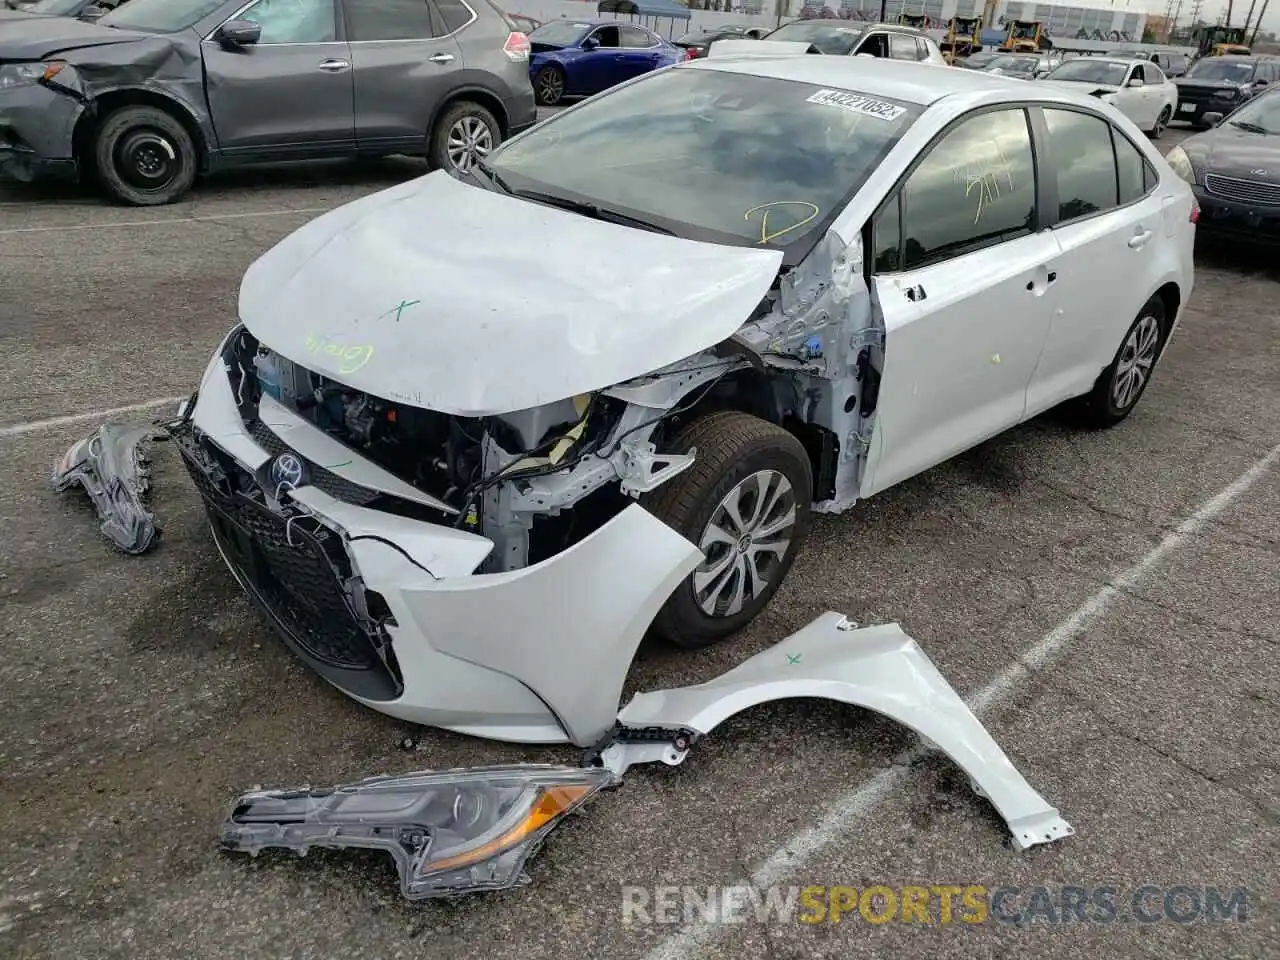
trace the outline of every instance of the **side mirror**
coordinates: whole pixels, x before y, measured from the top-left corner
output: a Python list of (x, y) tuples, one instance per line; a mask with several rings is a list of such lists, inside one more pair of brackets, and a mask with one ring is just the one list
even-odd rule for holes
[(92, 4), (82, 9), (77, 18), (87, 22), (93, 22), (104, 15), (109, 11), (104, 7), (96, 4)]
[(1207, 112), (1200, 117), (1202, 122), (1212, 127), (1220, 125), (1224, 118), (1224, 114), (1217, 112)]
[(599, 39), (593, 36), (585, 39), (582, 43), (582, 48), (587, 51), (591, 51), (599, 48), (600, 44)]
[(1144, 86), (1144, 81), (1140, 78), (1133, 78), (1128, 81), (1127, 86), (1131, 88), (1140, 88)]
[(259, 41), (261, 33), (260, 25), (250, 21), (233, 19), (225, 22), (218, 27), (214, 34), (214, 39), (225, 47), (236, 48), (255, 44)]

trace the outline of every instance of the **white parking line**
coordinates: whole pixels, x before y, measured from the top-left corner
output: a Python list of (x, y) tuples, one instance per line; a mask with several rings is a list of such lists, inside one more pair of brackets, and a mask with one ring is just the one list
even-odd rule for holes
[[(1034, 671), (1048, 667), (1064, 649), (1107, 610), (1118, 597), (1144, 579), (1168, 555), (1186, 543), (1256, 483), (1280, 458), (1280, 444), (1174, 528), (1149, 552), (1090, 597), (1048, 634), (1023, 652), (997, 676), (965, 700), (978, 716), (1010, 695)], [(911, 763), (926, 753), (919, 746), (895, 758), (894, 765), (838, 799), (817, 823), (800, 831), (785, 842), (744, 882), (760, 889), (779, 883), (797, 868), (845, 837), (851, 829), (912, 775)], [(688, 924), (662, 941), (648, 956), (648, 960), (682, 960), (702, 956), (724, 928), (712, 921)]]
[(104, 419), (120, 414), (137, 412), (169, 404), (175, 405), (185, 397), (168, 397), (155, 399), (135, 404), (103, 409), (0, 427), (0, 437), (10, 437), (97, 419)]
[(0, 230), (0, 236), (49, 232), (78, 231), (84, 230), (149, 226), (188, 223), (195, 223), (237, 219), (275, 217), (293, 215), (316, 214), (328, 212), (331, 207), (271, 210), (186, 217), (116, 222), (11, 228)]

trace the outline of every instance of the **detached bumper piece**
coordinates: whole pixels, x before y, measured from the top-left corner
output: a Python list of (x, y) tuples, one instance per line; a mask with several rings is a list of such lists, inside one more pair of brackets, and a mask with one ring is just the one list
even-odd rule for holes
[(150, 489), (149, 462), (142, 449), (142, 442), (159, 437), (158, 429), (149, 425), (134, 426), (107, 423), (91, 436), (79, 441), (69, 448), (53, 470), (52, 485), (59, 493), (78, 485), (87, 493), (100, 520), (102, 534), (126, 554), (143, 554), (153, 546), (160, 533), (153, 515), (143, 502)]
[(498, 890), (528, 883), (525, 865), (547, 836), (570, 814), (601, 790), (617, 784), (617, 778), (605, 768), (583, 769), (545, 765), (514, 765), (374, 777), (334, 788), (257, 791), (238, 797), (221, 830), (222, 848), (255, 855), (265, 848), (286, 848), (304, 856), (312, 847), (377, 849), (387, 851), (395, 862), (403, 895), (410, 900), (456, 896), (472, 892)]

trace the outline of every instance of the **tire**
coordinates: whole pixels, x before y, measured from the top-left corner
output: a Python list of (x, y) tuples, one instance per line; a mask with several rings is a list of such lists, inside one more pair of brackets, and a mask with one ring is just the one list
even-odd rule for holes
[(428, 162), (431, 169), (442, 169), (467, 173), (472, 162), (485, 156), (502, 142), (501, 128), (494, 116), (488, 109), (473, 101), (463, 100), (450, 105), (438, 119), (430, 135), (428, 147)]
[[(654, 620), (654, 632), (676, 645), (688, 648), (706, 647), (740, 630), (763, 610), (787, 574), (807, 535), (813, 484), (810, 460), (804, 446), (792, 435), (776, 425), (742, 412), (717, 412), (691, 423), (663, 452), (684, 452), (697, 447), (695, 464), (640, 500), (644, 507), (706, 552), (705, 562), (677, 587)], [(731, 497), (746, 520), (761, 503), (758, 485), (763, 477), (766, 515), (754, 519), (755, 542), (751, 541), (752, 523), (737, 527), (724, 507)], [(793, 509), (794, 524), (777, 530), (778, 523)], [(782, 545), (783, 553), (757, 544)], [(732, 602), (740, 593), (741, 605), (735, 610)], [(771, 527), (777, 531), (770, 537), (760, 536)], [(713, 540), (713, 521), (721, 536)]]
[(560, 103), (564, 96), (566, 85), (566, 77), (563, 69), (555, 65), (548, 65), (541, 68), (536, 75), (533, 83), (536, 101), (539, 105), (552, 106)]
[[(1164, 302), (1159, 296), (1153, 296), (1144, 306), (1128, 329), (1112, 362), (1100, 375), (1091, 392), (1079, 401), (1077, 407), (1078, 418), (1084, 426), (1094, 429), (1105, 429), (1116, 425), (1128, 417), (1135, 407), (1148, 386), (1168, 335), (1168, 324)], [(1137, 370), (1138, 382), (1128, 384), (1133, 370)]]
[(1155, 125), (1149, 132), (1151, 139), (1159, 139), (1167, 127), (1172, 115), (1171, 108), (1165, 106), (1156, 121)]
[(192, 137), (180, 121), (168, 112), (151, 106), (127, 106), (110, 113), (98, 128), (93, 143), (93, 161), (103, 187), (115, 201), (134, 206), (149, 206), (173, 203), (189, 190), (197, 174), (199, 164)]

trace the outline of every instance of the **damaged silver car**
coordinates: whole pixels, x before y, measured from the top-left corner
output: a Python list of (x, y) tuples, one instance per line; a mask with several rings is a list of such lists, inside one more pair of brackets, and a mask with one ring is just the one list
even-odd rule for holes
[(1192, 195), (1150, 145), (1134, 145), (1154, 177), (1150, 192), (1087, 236), (1132, 253), (1131, 220), (1153, 216), (1163, 225), (1098, 301), (1098, 284), (1050, 228), (1059, 207), (1039, 213), (1036, 186), (1055, 174), (1030, 110), (1087, 112), (1128, 142), (1137, 129), (1105, 108), (1059, 92), (1029, 92), (971, 72), (841, 57), (711, 58), (654, 73), (584, 102), (502, 145), (463, 180), (440, 171), (339, 207), (302, 227), (254, 262), (242, 280), (238, 323), (219, 347), (171, 433), (204, 500), (215, 541), (232, 572), (297, 654), (327, 680), (361, 702), (407, 721), (505, 740), (596, 745), (611, 736), (627, 669), (646, 631), (691, 648), (725, 639), (761, 613), (792, 567), (814, 512), (835, 513), (1073, 396), (1094, 425), (1120, 423), (1137, 403), (1191, 288)]

